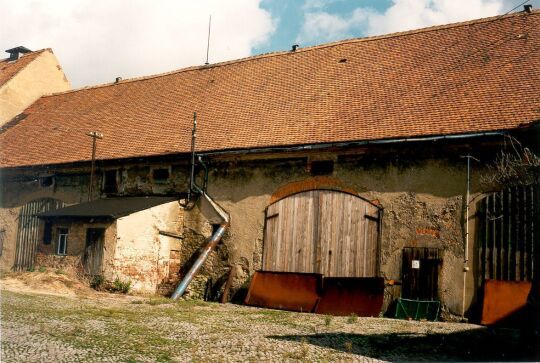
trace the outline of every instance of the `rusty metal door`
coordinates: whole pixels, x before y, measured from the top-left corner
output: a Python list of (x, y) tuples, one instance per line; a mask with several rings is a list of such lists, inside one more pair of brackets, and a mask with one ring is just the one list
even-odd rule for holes
[(105, 228), (88, 228), (86, 234), (86, 242), (84, 255), (83, 260), (83, 265), (86, 273), (90, 275), (102, 275), (102, 263), (104, 247), (104, 236)]
[(313, 273), (320, 273), (328, 277), (374, 277), (378, 275), (378, 233), (379, 209), (372, 204), (354, 195), (330, 190), (314, 190), (296, 194), (278, 201), (267, 208), (263, 255), (263, 270), (270, 271)]
[(43, 198), (25, 204), (21, 209), (19, 215), (15, 259), (13, 270), (18, 271), (33, 269), (38, 245), (40, 221), (36, 214), (60, 208), (65, 205), (62, 201), (50, 198)]

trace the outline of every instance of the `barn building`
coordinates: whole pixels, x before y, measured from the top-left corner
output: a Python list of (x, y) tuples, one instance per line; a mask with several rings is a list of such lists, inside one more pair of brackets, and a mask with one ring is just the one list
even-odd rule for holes
[[(29, 269), (37, 264), (83, 263), (90, 273), (133, 280), (136, 291), (171, 293), (199, 256), (207, 239), (219, 231), (223, 221), (209, 200), (219, 205), (231, 217), (221, 241), (209, 255), (188, 288), (188, 294), (215, 299), (242, 299), (255, 271), (314, 274), (337, 278), (380, 278), (386, 282), (383, 311), (398, 297), (440, 301), (443, 315), (472, 315), (480, 303), (485, 279), (526, 282), (533, 278), (533, 242), (539, 233), (523, 220), (533, 220), (538, 192), (531, 186), (505, 191), (481, 183), (499, 152), (513, 152), (519, 147), (538, 153), (540, 110), (540, 12), (532, 11), (375, 37), (355, 39), (190, 68), (43, 96), (10, 122), (0, 134), (2, 250), (1, 267), (4, 271)], [(526, 232), (508, 227), (513, 219), (491, 217), (518, 213)], [(209, 199), (190, 186), (192, 164), (194, 181)]]

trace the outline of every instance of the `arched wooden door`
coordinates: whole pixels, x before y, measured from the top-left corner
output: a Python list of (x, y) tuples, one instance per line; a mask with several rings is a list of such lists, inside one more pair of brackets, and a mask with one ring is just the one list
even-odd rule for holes
[(263, 255), (263, 270), (270, 271), (320, 273), (328, 277), (373, 277), (378, 276), (379, 249), (378, 238), (379, 209), (374, 205), (354, 195), (330, 190), (313, 190), (292, 195), (273, 203), (267, 208)]

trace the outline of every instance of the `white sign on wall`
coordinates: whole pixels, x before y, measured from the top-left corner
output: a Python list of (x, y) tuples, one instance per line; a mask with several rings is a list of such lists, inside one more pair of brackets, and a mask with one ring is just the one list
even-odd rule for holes
[(419, 269), (420, 267), (420, 261), (418, 260), (412, 260), (412, 268), (415, 269)]

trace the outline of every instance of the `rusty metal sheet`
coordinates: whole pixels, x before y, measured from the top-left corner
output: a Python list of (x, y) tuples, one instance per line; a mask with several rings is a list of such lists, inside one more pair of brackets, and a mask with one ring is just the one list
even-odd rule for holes
[(485, 283), (481, 324), (486, 325), (518, 326), (522, 324), (524, 311), (528, 294), (531, 287), (531, 282), (521, 281), (510, 281), (486, 280)]
[(354, 313), (358, 316), (379, 316), (382, 307), (384, 294), (384, 278), (324, 278), (321, 297), (317, 306), (315, 312), (321, 314), (339, 315), (344, 316)]
[(318, 291), (321, 285), (322, 275), (318, 274), (279, 272), (257, 271), (254, 275), (247, 295), (245, 301), (246, 305), (294, 311), (309, 312), (313, 312), (319, 298)]

